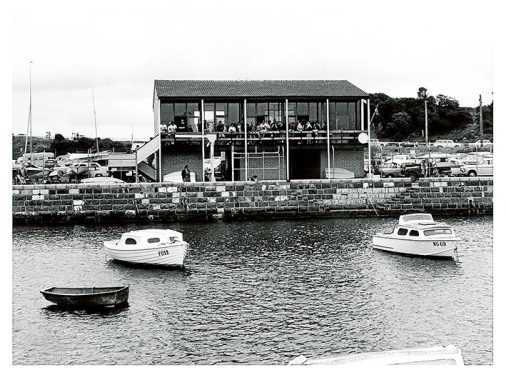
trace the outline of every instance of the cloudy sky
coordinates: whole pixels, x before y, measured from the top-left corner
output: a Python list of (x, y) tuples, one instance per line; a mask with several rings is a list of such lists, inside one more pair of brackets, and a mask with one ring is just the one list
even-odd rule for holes
[(154, 79), (346, 79), (369, 93), (383, 92), (394, 97), (415, 97), (419, 86), (427, 87), (430, 95), (444, 94), (454, 97), (464, 106), (477, 106), (480, 92), (486, 104), (492, 100), (493, 82), (493, 25), (489, 16), (495, 12), (493, 1), (361, 1), (225, 1), (106, 1), (46, 1), (14, 1), (12, 17), (12, 102), (13, 134), (25, 133), (29, 106), (29, 66), (32, 59), (33, 135), (61, 133), (68, 138), (73, 131), (94, 137), (92, 88), (94, 92), (99, 137), (147, 139), (152, 133), (152, 95)]

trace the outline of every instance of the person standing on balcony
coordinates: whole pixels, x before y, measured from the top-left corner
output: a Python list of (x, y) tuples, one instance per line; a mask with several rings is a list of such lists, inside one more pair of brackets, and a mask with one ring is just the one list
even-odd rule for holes
[(160, 126), (160, 130), (162, 133), (166, 133), (168, 129), (167, 126), (164, 121), (162, 121)]
[(183, 182), (189, 182), (191, 181), (190, 174), (191, 172), (188, 165), (185, 165), (185, 166), (181, 173)]

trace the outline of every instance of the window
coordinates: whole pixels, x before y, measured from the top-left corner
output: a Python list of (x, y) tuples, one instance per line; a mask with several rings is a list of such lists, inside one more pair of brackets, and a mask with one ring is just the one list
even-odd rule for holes
[(406, 228), (399, 228), (397, 234), (400, 235), (406, 235), (408, 231)]
[(333, 131), (337, 129), (336, 124), (336, 103), (331, 101), (329, 104), (329, 118), (330, 122), (329, 126), (329, 130)]
[(442, 235), (447, 235), (445, 234), (451, 235), (452, 233), (451, 229), (433, 229), (429, 230), (426, 230), (423, 232), (425, 236)]
[(158, 243), (160, 242), (160, 238), (148, 238), (148, 241), (146, 242), (151, 243)]
[(181, 117), (186, 116), (186, 103), (175, 103), (175, 109), (174, 114), (175, 112), (175, 117)]
[(309, 116), (309, 104), (306, 102), (297, 102), (297, 116)]
[(239, 103), (230, 103), (228, 104), (227, 123), (235, 123), (239, 122), (240, 118), (240, 114), (239, 109), (240, 108)]
[(160, 110), (160, 115), (161, 121), (163, 121), (167, 124), (174, 121), (174, 104), (172, 103), (161, 103)]
[(419, 236), (419, 232), (416, 230), (412, 230), (409, 232), (409, 236)]
[(336, 103), (337, 119), (337, 128), (341, 130), (345, 130), (349, 129), (348, 105), (348, 103)]
[(311, 122), (317, 122), (318, 120), (318, 113), (317, 111), (318, 103), (314, 102), (310, 102), (312, 103), (309, 103), (309, 117)]
[(247, 112), (247, 117), (250, 118), (254, 118), (256, 115), (256, 104), (254, 103), (247, 102), (247, 108), (246, 106)]
[(132, 238), (128, 238), (125, 240), (125, 244), (129, 245), (133, 245), (137, 244), (136, 240)]

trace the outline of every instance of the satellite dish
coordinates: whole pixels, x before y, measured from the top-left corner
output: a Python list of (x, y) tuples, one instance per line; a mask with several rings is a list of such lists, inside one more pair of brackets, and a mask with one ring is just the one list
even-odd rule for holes
[(358, 137), (358, 141), (362, 144), (366, 144), (368, 142), (369, 138), (367, 134), (365, 133), (360, 133)]

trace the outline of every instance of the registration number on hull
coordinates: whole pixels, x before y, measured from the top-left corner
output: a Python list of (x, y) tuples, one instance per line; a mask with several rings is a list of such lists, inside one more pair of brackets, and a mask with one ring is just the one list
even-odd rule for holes
[(158, 251), (158, 256), (162, 256), (169, 255), (169, 250), (160, 250), (162, 251)]
[(433, 246), (439, 247), (443, 247), (446, 246), (446, 242), (442, 241), (433, 241)]

